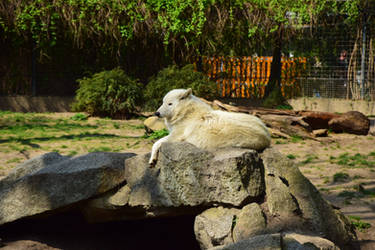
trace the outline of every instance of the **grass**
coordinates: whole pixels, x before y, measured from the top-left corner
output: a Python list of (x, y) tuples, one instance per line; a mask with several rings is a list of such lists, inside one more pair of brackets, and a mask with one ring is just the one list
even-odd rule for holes
[(306, 159), (300, 162), (301, 165), (305, 165), (313, 162), (314, 160), (319, 159), (318, 156), (311, 154), (307, 155), (306, 154)]
[(292, 159), (296, 159), (296, 156), (292, 154), (288, 154), (287, 157), (287, 158)]
[(288, 142), (284, 140), (277, 140), (276, 139), (275, 144), (287, 144)]
[(80, 113), (78, 113), (74, 115), (69, 119), (71, 119), (75, 121), (83, 121), (88, 120), (88, 115)]
[(371, 226), (371, 224), (363, 221), (359, 216), (355, 216), (349, 215), (348, 217), (352, 225), (358, 230), (362, 232), (366, 231), (367, 228), (368, 230)]
[(24, 158), (15, 157), (17, 158), (13, 158), (5, 162), (8, 164), (11, 163), (19, 163), (24, 160), (22, 159)]
[(151, 135), (146, 135), (142, 138), (145, 138), (153, 140), (159, 139), (168, 135), (169, 133), (169, 131), (165, 129), (161, 129), (163, 130), (154, 131)]
[[(0, 111), (0, 167), (10, 169), (19, 163), (30, 157), (53, 151), (70, 156), (92, 152), (120, 152), (128, 150), (140, 150), (144, 146), (146, 151), (151, 149), (153, 141), (143, 137), (145, 132), (142, 120), (132, 120), (128, 121), (105, 119), (90, 117), (85, 114), (79, 113), (69, 115), (65, 114), (43, 113), (18, 113), (6, 111)], [(152, 136), (157, 139), (157, 134)]]
[(301, 136), (297, 135), (292, 135), (290, 139), (292, 141), (290, 142), (297, 143), (303, 141), (303, 138)]
[(348, 153), (343, 153), (338, 156), (339, 157), (331, 156), (330, 157), (330, 163), (334, 163), (340, 165), (350, 167), (360, 168), (367, 167), (374, 167), (375, 165), (375, 152), (372, 152), (368, 154), (367, 155), (358, 153), (351, 155)]

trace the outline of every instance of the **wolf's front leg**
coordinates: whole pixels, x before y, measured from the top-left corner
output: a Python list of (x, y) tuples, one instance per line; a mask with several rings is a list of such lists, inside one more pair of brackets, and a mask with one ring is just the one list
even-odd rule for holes
[(154, 167), (156, 164), (158, 157), (158, 153), (162, 143), (167, 141), (169, 137), (169, 135), (160, 139), (154, 143), (152, 148), (150, 160), (149, 161), (150, 167)]

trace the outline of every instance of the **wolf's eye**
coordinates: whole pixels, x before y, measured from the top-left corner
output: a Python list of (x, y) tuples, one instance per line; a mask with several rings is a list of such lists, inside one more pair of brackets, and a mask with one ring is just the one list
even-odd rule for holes
[(173, 103), (168, 103), (169, 106), (173, 105), (171, 104)]

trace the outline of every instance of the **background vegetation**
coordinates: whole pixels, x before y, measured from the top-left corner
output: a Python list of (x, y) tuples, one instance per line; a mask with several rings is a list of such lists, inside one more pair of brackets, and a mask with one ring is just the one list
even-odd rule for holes
[[(353, 29), (362, 27), (363, 22), (367, 22), (370, 30), (375, 18), (369, 14), (374, 7), (372, 1), (363, 0), (341, 1), (316, 0), (312, 1), (294, 0), (145, 0), (138, 1), (106, 0), (21, 0), (5, 0), (0, 2), (0, 46), (4, 52), (0, 57), (1, 67), (1, 94), (53, 94), (72, 95), (77, 87), (75, 80), (103, 70), (110, 70), (119, 65), (129, 75), (146, 84), (149, 78), (168, 65), (175, 64), (181, 66), (194, 61), (198, 61), (201, 55), (219, 55), (242, 56), (256, 53), (260, 55), (273, 55), (275, 60), (270, 78), (276, 85), (270, 84), (265, 94), (270, 94), (274, 87), (279, 86), (280, 64), (278, 59), (283, 50), (290, 50), (290, 40), (295, 41), (309, 33), (313, 34), (315, 29), (342, 23)], [(319, 51), (319, 44), (312, 43), (314, 47), (311, 51)]]
[(105, 117), (128, 118), (137, 111), (137, 106), (141, 103), (142, 97), (142, 91), (140, 83), (126, 75), (124, 71), (120, 68), (116, 68), (109, 71), (104, 71), (95, 74), (91, 77), (87, 77), (78, 80), (79, 84), (79, 89), (77, 90), (76, 101), (72, 107), (73, 111), (84, 111), (92, 115)]
[(214, 82), (209, 80), (207, 76), (200, 72), (196, 72), (193, 65), (187, 65), (181, 68), (181, 69), (175, 66), (171, 66), (164, 69), (159, 72), (156, 77), (152, 78), (148, 84), (145, 90), (145, 108), (148, 110), (155, 111), (160, 105), (165, 94), (173, 89), (180, 88), (192, 88), (194, 95), (210, 100), (211, 100), (218, 96), (218, 91), (217, 84)]

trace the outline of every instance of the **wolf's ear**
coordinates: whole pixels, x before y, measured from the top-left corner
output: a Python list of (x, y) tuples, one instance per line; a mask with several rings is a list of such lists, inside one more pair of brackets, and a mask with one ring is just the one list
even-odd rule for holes
[(192, 89), (190, 88), (186, 90), (185, 93), (183, 93), (180, 99), (184, 99), (191, 95), (192, 93)]

